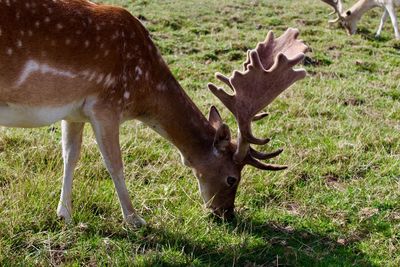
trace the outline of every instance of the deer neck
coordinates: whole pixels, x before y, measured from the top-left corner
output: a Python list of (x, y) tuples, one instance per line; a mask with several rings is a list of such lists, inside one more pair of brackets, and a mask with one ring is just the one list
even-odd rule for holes
[[(202, 113), (187, 95), (180, 85), (168, 70), (164, 78), (158, 80), (157, 84), (153, 83), (153, 86), (149, 87), (149, 91), (146, 98), (141, 97), (140, 94), (135, 97), (138, 101), (133, 102), (135, 117), (146, 124), (177, 147), (181, 154), (185, 165), (193, 166), (212, 151), (212, 146), (215, 134), (215, 130)], [(151, 81), (157, 81), (154, 77)], [(151, 100), (147, 96), (152, 95)], [(149, 101), (142, 101), (147, 98)]]
[(360, 20), (364, 13), (373, 8), (378, 6), (377, 1), (375, 0), (360, 0), (350, 8), (352, 18), (357, 21)]

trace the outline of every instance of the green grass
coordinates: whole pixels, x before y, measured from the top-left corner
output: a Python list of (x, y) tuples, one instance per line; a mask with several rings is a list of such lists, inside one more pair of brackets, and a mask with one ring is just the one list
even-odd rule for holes
[(211, 104), (216, 104), (231, 127), (235, 128), (234, 119), (205, 87), (217, 71), (228, 74), (244, 60), (246, 50), (265, 38), (269, 29), (280, 35), (288, 26), (301, 29), (301, 37), (312, 49), (305, 63), (309, 76), (291, 88), (267, 108), (270, 117), (253, 127), (258, 136), (266, 135), (273, 138), (269, 149), (281, 147), (286, 149), (276, 162), (291, 165), (287, 171), (274, 173), (245, 168), (237, 199), (238, 217), (228, 224), (211, 218), (201, 204), (196, 181), (189, 169), (181, 165), (178, 155), (172, 146), (143, 125), (130, 122), (122, 126), (122, 143), (127, 183), (134, 205), (148, 222), (148, 226), (137, 230), (128, 229), (122, 222), (118, 201), (110, 178), (103, 165), (90, 127), (86, 127), (82, 158), (76, 170), (73, 195), (74, 217), (71, 226), (58, 221), (55, 212), (61, 184), (62, 166), (60, 143), (60, 125), (38, 129), (0, 129), (0, 266), (60, 265), (169, 266), (283, 266), (400, 266), (400, 42), (393, 40), (392, 26), (388, 22), (380, 40), (373, 37), (379, 22), (380, 10), (371, 11), (360, 23), (360, 33), (349, 38), (341, 28), (328, 27), (327, 21), (330, 10), (319, 1), (291, 1), (163, 0), (137, 1), (113, 0), (108, 3), (126, 7), (135, 15), (141, 17), (177, 78), (205, 114)]

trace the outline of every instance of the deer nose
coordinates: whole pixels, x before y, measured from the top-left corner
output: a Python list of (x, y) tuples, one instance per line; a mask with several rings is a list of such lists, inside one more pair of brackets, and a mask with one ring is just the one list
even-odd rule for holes
[(212, 211), (215, 216), (216, 214), (216, 216), (226, 220), (230, 220), (234, 219), (235, 215), (234, 211), (234, 207), (230, 207), (228, 208), (221, 208), (213, 209)]

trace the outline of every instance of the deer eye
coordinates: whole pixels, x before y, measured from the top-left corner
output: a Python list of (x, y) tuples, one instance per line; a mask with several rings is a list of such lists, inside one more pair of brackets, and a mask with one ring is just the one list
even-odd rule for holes
[(227, 182), (229, 186), (233, 186), (237, 180), (235, 177), (229, 176), (227, 178)]

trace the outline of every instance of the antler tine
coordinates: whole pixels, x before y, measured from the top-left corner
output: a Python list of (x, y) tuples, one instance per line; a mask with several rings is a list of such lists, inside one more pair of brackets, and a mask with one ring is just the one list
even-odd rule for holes
[(339, 15), (340, 16), (342, 12), (342, 1), (340, 0), (321, 0), (325, 3), (329, 5), (333, 8), (334, 8), (335, 13)]
[(283, 152), (283, 149), (279, 149), (273, 152), (267, 153), (265, 153), (257, 151), (251, 147), (250, 148), (250, 156), (254, 157), (253, 158), (261, 160), (265, 160), (270, 159), (276, 157)]
[(264, 145), (269, 142), (269, 138), (263, 139), (256, 138), (252, 133), (251, 126), (251, 121), (260, 120), (268, 115), (265, 113), (258, 113), (274, 100), (279, 94), (292, 85), (296, 81), (305, 77), (307, 73), (302, 69), (296, 70), (292, 68), (302, 61), (308, 48), (302, 41), (297, 39), (299, 34), (298, 30), (294, 29), (289, 29), (280, 37), (275, 39), (273, 33), (269, 32), (264, 42), (258, 44), (256, 49), (248, 51), (246, 60), (243, 65), (243, 72), (238, 71), (234, 71), (229, 79), (221, 74), (215, 76), (233, 90), (234, 94), (230, 95), (221, 89), (212, 84), (208, 84), (210, 89), (224, 104), (234, 115), (238, 124), (238, 137), (237, 148), (234, 156), (235, 162), (251, 165), (261, 169), (272, 170), (279, 170), (285, 168), (285, 166), (270, 165), (259, 162), (257, 159), (268, 159), (278, 155), (283, 151), (279, 150), (271, 153), (264, 153), (258, 152), (251, 148), (249, 144)]
[(235, 113), (234, 100), (234, 96), (232, 95), (227, 94), (223, 89), (218, 87), (212, 83), (208, 83), (208, 87), (213, 94), (219, 99), (220, 99), (223, 104), (233, 113)]
[[(218, 87), (212, 83), (208, 83), (208, 87), (210, 90), (215, 96), (221, 100), (221, 101), (231, 112), (235, 114), (236, 113), (234, 103), (234, 95), (231, 95), (227, 93), (221, 88)], [(220, 73), (215, 73), (215, 77), (224, 83), (235, 93), (235, 90), (230, 82), (229, 78)]]
[(339, 21), (342, 17), (343, 8), (342, 1), (340, 0), (321, 0), (325, 3), (333, 7), (334, 11), (328, 15), (336, 14), (335, 13), (337, 14), (337, 18), (332, 20), (327, 21), (330, 23), (335, 23)]
[(271, 140), (268, 138), (263, 139), (257, 138), (253, 135), (251, 127), (251, 123), (253, 120), (252, 118), (248, 119), (245, 121), (239, 118), (238, 122), (239, 130), (238, 134), (240, 138), (241, 140), (242, 138), (242, 142), (248, 142), (249, 144), (264, 145), (266, 144)]
[(244, 161), (244, 163), (252, 166), (262, 170), (267, 170), (276, 171), (283, 170), (288, 168), (288, 166), (284, 165), (269, 164), (263, 163), (251, 157), (247, 157)]
[(258, 121), (268, 116), (269, 114), (265, 112), (262, 112), (258, 114), (253, 117), (253, 121)]
[(235, 90), (231, 84), (229, 78), (222, 74), (217, 72), (215, 75), (215, 77), (224, 83), (229, 86), (230, 89), (234, 92), (235, 92)]

